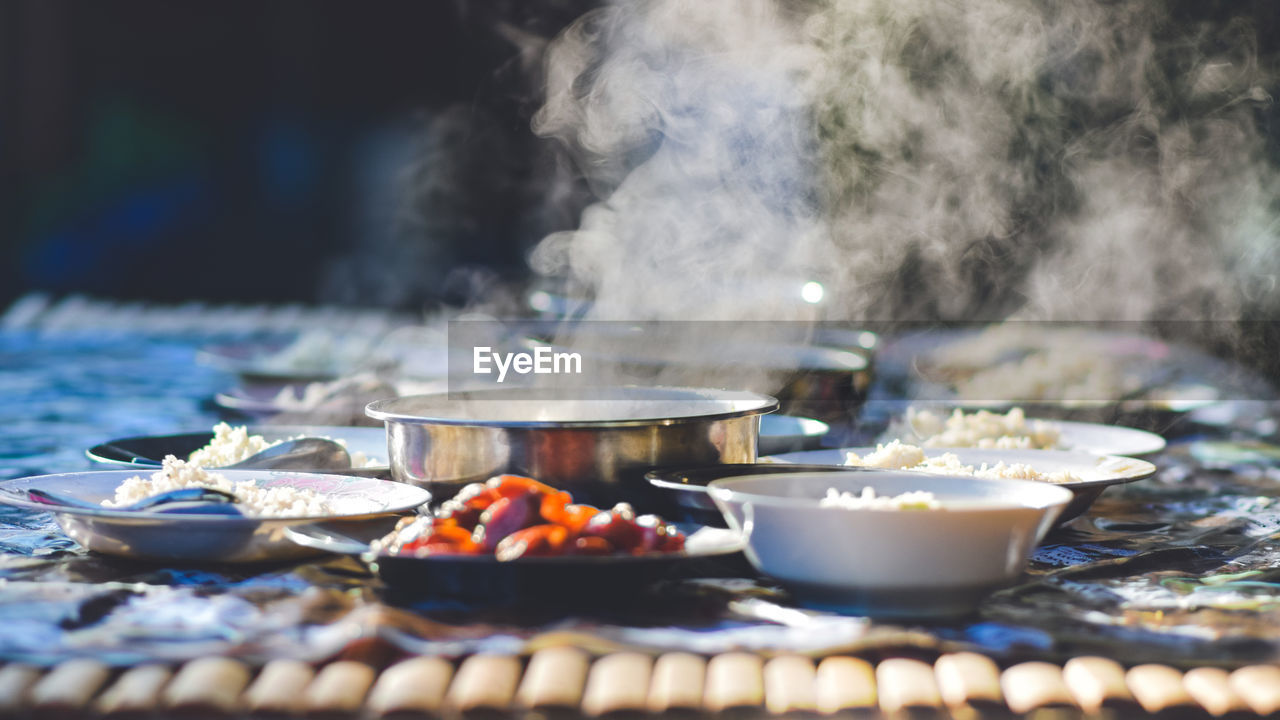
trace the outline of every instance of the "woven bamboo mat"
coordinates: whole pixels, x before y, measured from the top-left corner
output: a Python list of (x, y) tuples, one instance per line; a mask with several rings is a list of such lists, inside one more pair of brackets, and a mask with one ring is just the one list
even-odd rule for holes
[(338, 660), (319, 667), (283, 659), (255, 669), (235, 659), (208, 657), (177, 667), (150, 664), (117, 671), (95, 660), (77, 658), (47, 670), (12, 663), (0, 669), (0, 713), (7, 717), (90, 716), (290, 716), (372, 718), (428, 715), (446, 718), (504, 715), (624, 716), (645, 713), (846, 714), (889, 716), (979, 717), (1061, 710), (1084, 716), (1271, 714), (1280, 709), (1280, 666), (1260, 665), (1237, 669), (1199, 668), (1185, 672), (1163, 665), (1122, 666), (1106, 658), (1080, 657), (1061, 665), (1031, 661), (1002, 669), (986, 656), (968, 653), (944, 655), (931, 664), (916, 659), (892, 658), (873, 663), (857, 657), (837, 656), (815, 661), (806, 657), (730, 653), (709, 657), (674, 652), (656, 657), (627, 652), (594, 657), (571, 648), (548, 648), (529, 656), (477, 655), (456, 662), (436, 657), (411, 657), (380, 668), (352, 660)]

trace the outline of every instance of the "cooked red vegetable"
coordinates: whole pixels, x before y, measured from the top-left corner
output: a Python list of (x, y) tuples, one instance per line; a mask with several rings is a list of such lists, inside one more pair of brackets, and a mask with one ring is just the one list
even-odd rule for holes
[(490, 552), (506, 537), (520, 530), (539, 523), (543, 519), (539, 513), (544, 495), (539, 492), (531, 489), (521, 489), (496, 500), (482, 514), (472, 536), (473, 541)]
[(616, 553), (674, 552), (684, 548), (684, 536), (674, 526), (655, 515), (637, 516), (629, 504), (621, 503), (607, 511), (572, 502), (571, 495), (524, 476), (502, 475), (483, 483), (472, 483), (438, 508), (433, 516), (402, 520), (393, 533), (374, 544), (376, 549), (385, 549), (393, 553), (417, 555), (493, 553), (498, 560), (561, 555), (606, 555)]
[(643, 532), (636, 522), (636, 516), (630, 505), (621, 502), (610, 511), (598, 513), (588, 521), (581, 534), (585, 536), (597, 536), (607, 540), (615, 547), (621, 550), (634, 551), (641, 548)]
[(518, 494), (527, 491), (532, 491), (541, 494), (551, 494), (559, 492), (551, 487), (531, 478), (513, 475), (502, 475), (487, 481), (486, 486), (492, 489), (500, 495), (507, 496)]
[(561, 516), (557, 518), (547, 518), (549, 520), (565, 526), (576, 534), (580, 534), (591, 519), (600, 513), (598, 509), (590, 505), (568, 504), (563, 509)]
[(491, 504), (501, 497), (497, 490), (483, 483), (473, 483), (464, 487), (451, 499), (442, 504), (435, 514), (438, 519), (454, 519), (460, 526), (472, 531), (480, 520), (482, 514)]
[(425, 555), (430, 554), (473, 554), (480, 551), (471, 538), (471, 533), (451, 520), (428, 519), (416, 537), (402, 543), (400, 550), (403, 554)]
[(673, 548), (678, 549), (683, 547), (683, 536), (678, 529), (658, 516), (650, 514), (637, 517), (635, 521), (641, 532), (640, 550), (645, 551), (667, 551)]
[(574, 542), (571, 553), (578, 555), (606, 555), (614, 553), (616, 549), (613, 545), (603, 538), (599, 537), (578, 537)]
[(520, 530), (505, 537), (495, 548), (495, 555), (498, 560), (506, 561), (528, 556), (550, 556), (564, 554), (565, 546), (568, 540), (568, 530), (563, 526), (551, 524), (539, 524)]

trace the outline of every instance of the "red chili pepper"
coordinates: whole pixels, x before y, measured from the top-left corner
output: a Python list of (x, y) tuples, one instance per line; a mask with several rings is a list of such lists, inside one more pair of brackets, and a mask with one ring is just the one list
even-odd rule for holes
[(577, 555), (608, 555), (615, 552), (614, 546), (605, 539), (601, 537), (580, 537), (576, 538), (570, 549), (571, 553)]
[(637, 517), (636, 524), (641, 530), (642, 538), (638, 546), (632, 552), (671, 551), (683, 549), (684, 537), (677, 528), (656, 515), (650, 514)]
[(572, 499), (568, 492), (558, 491), (550, 494), (543, 495), (540, 507), (540, 514), (542, 518), (548, 522), (552, 523), (565, 524), (561, 521), (565, 518), (565, 507), (570, 503)]
[(601, 510), (589, 505), (569, 504), (564, 506), (562, 515), (558, 522), (566, 527), (575, 535), (581, 534), (586, 525), (595, 517), (600, 514)]
[(495, 501), (501, 497), (495, 490), (482, 483), (473, 483), (464, 487), (452, 498), (444, 502), (434, 513), (437, 518), (455, 520), (459, 525), (468, 529), (474, 529), (484, 511)]
[(498, 476), (489, 480), (485, 485), (502, 496), (513, 496), (532, 491), (542, 494), (551, 494), (559, 491), (543, 483), (528, 477), (508, 474)]
[(470, 531), (458, 525), (452, 520), (438, 520), (433, 522), (431, 527), (418, 538), (404, 545), (402, 550), (418, 554), (422, 551), (429, 551), (437, 555), (447, 549), (453, 554), (473, 554), (479, 552), (478, 546), (472, 541)]
[(619, 550), (632, 551), (640, 547), (643, 537), (642, 529), (636, 524), (634, 513), (629, 505), (620, 503), (613, 510), (598, 513), (591, 518), (581, 532), (582, 536), (597, 536), (607, 540)]
[(423, 557), (447, 555), (468, 555), (477, 554), (475, 550), (466, 549), (450, 543), (431, 543), (423, 545), (416, 546), (404, 554), (409, 554), (415, 557)]
[[(621, 552), (639, 553), (678, 551), (684, 547), (685, 538), (674, 526), (655, 515), (637, 516), (629, 504), (621, 503), (606, 512), (586, 504), (573, 504), (571, 495), (524, 476), (502, 475), (483, 483), (470, 483), (437, 509), (430, 526), (423, 528), (420, 536), (400, 546), (401, 553), (414, 556), (474, 554), (493, 552), (499, 560), (560, 554), (603, 555)], [(397, 532), (416, 521), (407, 518), (397, 525)]]
[(472, 535), (473, 541), (487, 550), (491, 551), (507, 536), (517, 531), (535, 524), (541, 520), (539, 513), (543, 495), (535, 490), (525, 489), (522, 494), (502, 497), (489, 506), (482, 515)]
[(551, 524), (542, 524), (522, 529), (507, 536), (495, 548), (495, 557), (500, 561), (508, 561), (523, 557), (550, 556), (562, 554), (569, 536), (568, 530), (562, 526)]

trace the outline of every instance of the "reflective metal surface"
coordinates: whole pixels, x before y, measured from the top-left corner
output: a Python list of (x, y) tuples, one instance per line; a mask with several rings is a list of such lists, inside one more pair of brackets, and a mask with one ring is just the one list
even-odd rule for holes
[(762, 417), (758, 450), (761, 455), (770, 455), (816, 448), (820, 446), (822, 437), (830, 431), (830, 425), (815, 419), (786, 415), (772, 414)]
[(492, 390), (407, 397), (371, 403), (368, 415), (386, 421), (389, 455), (394, 479), (429, 487), (437, 498), (447, 497), (463, 485), (508, 472), (525, 474), (572, 493), (579, 501), (607, 504), (622, 500), (643, 503), (652, 495), (642, 476), (651, 468), (680, 465), (753, 462), (756, 458), (760, 416), (778, 408), (776, 399), (755, 393), (683, 388), (602, 388), (595, 400), (564, 400), (530, 389)]
[(346, 448), (331, 439), (315, 437), (304, 437), (284, 441), (277, 445), (273, 445), (245, 459), (225, 467), (239, 469), (280, 469), (319, 470), (327, 472), (346, 470), (352, 467), (351, 457)]
[[(240, 515), (234, 504), (238, 499), (231, 493), (213, 488), (201, 487), (186, 487), (159, 493), (131, 504), (114, 508), (124, 511), (181, 512), (193, 511), (204, 514)], [(29, 487), (27, 493), (28, 499), (38, 503), (50, 505), (51, 512), (67, 506), (83, 509), (101, 510), (103, 506), (90, 503), (77, 497)]]

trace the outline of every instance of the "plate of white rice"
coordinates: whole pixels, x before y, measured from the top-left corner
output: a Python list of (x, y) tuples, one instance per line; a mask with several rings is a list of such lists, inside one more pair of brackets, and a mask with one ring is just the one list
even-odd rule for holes
[[(323, 521), (361, 522), (418, 508), (430, 500), (430, 492), (412, 485), (374, 478), (348, 475), (256, 470), (209, 470), (170, 456), (160, 470), (150, 469), (76, 472), (28, 477), (0, 482), (0, 503), (53, 514), (65, 534), (88, 550), (130, 558), (185, 563), (244, 563), (292, 559), (309, 553), (284, 537), (283, 530), (290, 525)], [(238, 515), (123, 510), (119, 507), (168, 490), (197, 486), (225, 490), (236, 496)], [(93, 504), (98, 507), (52, 506), (28, 500), (28, 490), (37, 490)]]
[(1058, 520), (1065, 521), (1083, 512), (1106, 487), (1137, 481), (1154, 475), (1157, 467), (1148, 461), (1129, 457), (1060, 450), (959, 448), (925, 448), (895, 440), (872, 447), (837, 448), (781, 454), (760, 459), (766, 462), (905, 470), (941, 475), (1034, 481), (1061, 485), (1074, 492), (1075, 498)]
[(1062, 450), (1103, 455), (1137, 456), (1160, 452), (1167, 442), (1159, 435), (1138, 429), (1114, 425), (1028, 418), (1022, 408), (1014, 407), (1005, 412), (979, 410), (968, 412), (961, 409), (918, 407), (909, 407), (902, 418), (891, 425), (881, 437), (882, 442), (896, 440), (926, 448), (969, 448), (999, 450)]

